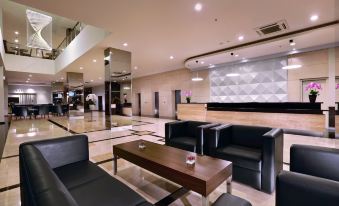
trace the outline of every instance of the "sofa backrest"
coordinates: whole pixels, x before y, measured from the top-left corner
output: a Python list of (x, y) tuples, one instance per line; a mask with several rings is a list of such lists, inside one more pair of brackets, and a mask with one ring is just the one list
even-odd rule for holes
[(188, 121), (187, 124), (187, 128), (186, 132), (187, 136), (192, 137), (196, 137), (198, 134), (198, 128), (196, 128), (202, 125), (209, 124), (208, 122), (192, 121)]
[(41, 153), (48, 163), (52, 169), (76, 162), (87, 160), (89, 159), (88, 143), (88, 139), (86, 135), (76, 135), (72, 136), (46, 140), (27, 143), (35, 146)]
[(25, 145), (20, 145), (19, 152), (20, 181), (21, 195), (21, 201), (23, 206), (55, 206), (59, 205), (68, 206), (77, 206), (77, 204), (71, 195), (66, 188), (53, 171), (39, 150), (33, 145), (27, 144)]
[(258, 148), (262, 148), (263, 142), (263, 135), (271, 130), (273, 128), (263, 127), (252, 126), (238, 125), (232, 125), (232, 144), (234, 144), (247, 147)]

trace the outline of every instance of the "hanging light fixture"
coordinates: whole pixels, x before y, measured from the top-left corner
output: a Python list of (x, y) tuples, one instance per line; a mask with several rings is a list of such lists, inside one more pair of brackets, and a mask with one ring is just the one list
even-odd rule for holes
[(194, 77), (193, 76), (192, 81), (202, 81), (203, 79), (203, 78), (198, 76), (198, 71), (196, 77)]

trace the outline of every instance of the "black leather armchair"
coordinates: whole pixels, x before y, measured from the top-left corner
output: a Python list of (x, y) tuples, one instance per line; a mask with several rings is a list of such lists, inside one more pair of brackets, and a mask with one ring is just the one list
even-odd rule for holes
[(211, 156), (233, 162), (233, 179), (268, 193), (272, 193), (275, 188), (275, 179), (283, 167), (283, 133), (282, 129), (275, 129), (264, 127), (237, 125), (223, 125), (210, 129), (214, 131), (209, 139), (210, 152)]
[(119, 205), (136, 205), (141, 206), (152, 205), (131, 189), (111, 176), (95, 164), (89, 161), (88, 140), (86, 135), (78, 135), (48, 140), (25, 143), (20, 145), (19, 150), (20, 183), (21, 195), (21, 204), (24, 206), (62, 206)]
[(217, 126), (220, 124), (213, 123), (194, 121), (178, 121), (165, 124), (165, 143), (166, 145), (189, 151), (198, 153), (199, 154), (205, 154), (204, 149), (208, 150), (207, 149), (207, 138), (204, 137), (204, 130), (213, 127)]
[(335, 206), (339, 205), (339, 149), (334, 149), (321, 147), (301, 145), (293, 145), (290, 149), (290, 172), (284, 171), (279, 174), (277, 178), (276, 201), (276, 206), (317, 206), (322, 205), (331, 206)]

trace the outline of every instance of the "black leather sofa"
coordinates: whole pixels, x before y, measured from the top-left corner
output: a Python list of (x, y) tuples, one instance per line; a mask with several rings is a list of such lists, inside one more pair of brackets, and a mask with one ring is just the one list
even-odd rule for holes
[(25, 143), (20, 145), (19, 150), (20, 181), (21, 195), (21, 205), (26, 206), (93, 206), (122, 205), (145, 206), (152, 205), (131, 189), (111, 176), (95, 164), (89, 161), (88, 142), (87, 136), (83, 135), (78, 135), (55, 139)]
[(293, 145), (290, 149), (290, 171), (282, 171), (277, 177), (276, 200), (276, 206), (321, 206), (319, 205), (328, 206), (339, 206), (339, 151), (338, 149), (301, 145)]
[(283, 133), (282, 129), (275, 129), (264, 127), (237, 125), (221, 125), (217, 127), (211, 128), (212, 134), (209, 138), (209, 144), (211, 156), (233, 162), (233, 180), (249, 185), (257, 189), (271, 194), (275, 189), (275, 181), (276, 177), (283, 168)]
[(204, 137), (204, 130), (213, 127), (217, 126), (220, 124), (204, 122), (196, 121), (177, 121), (175, 122), (170, 122), (165, 124), (165, 143), (166, 145), (189, 151), (198, 153), (199, 154), (205, 154), (204, 149), (207, 150), (208, 145), (207, 142), (207, 138)]

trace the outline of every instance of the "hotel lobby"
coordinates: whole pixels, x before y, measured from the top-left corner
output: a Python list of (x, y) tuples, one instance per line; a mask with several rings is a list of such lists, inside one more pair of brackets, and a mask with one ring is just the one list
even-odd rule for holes
[(339, 0), (234, 1), (183, 0), (163, 1), (150, 0), (98, 1), (60, 0), (55, 2), (27, 0), (0, 0), (0, 206), (105, 206), (109, 205), (128, 206), (168, 205), (175, 206), (300, 206), (339, 206)]

